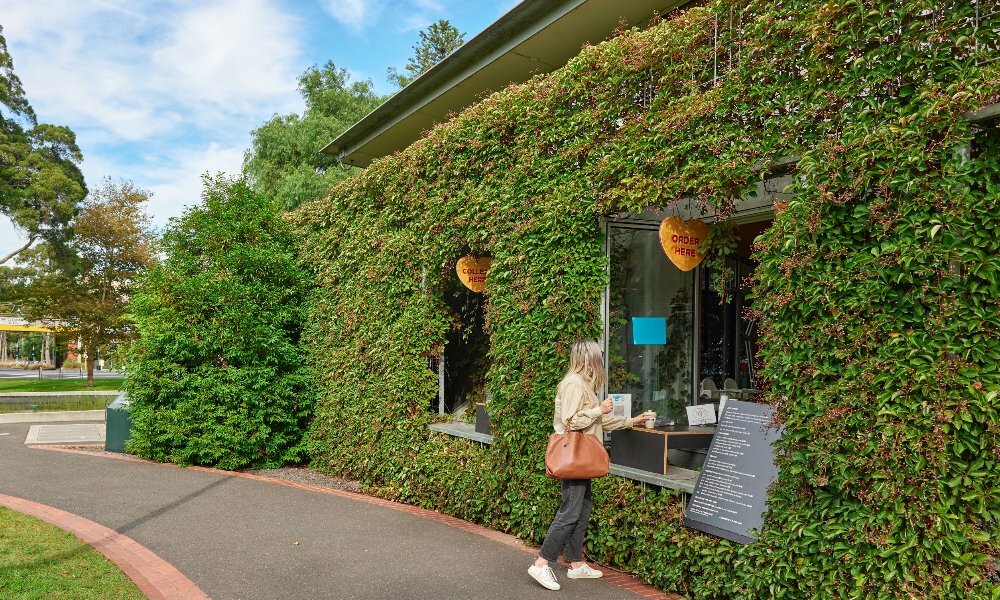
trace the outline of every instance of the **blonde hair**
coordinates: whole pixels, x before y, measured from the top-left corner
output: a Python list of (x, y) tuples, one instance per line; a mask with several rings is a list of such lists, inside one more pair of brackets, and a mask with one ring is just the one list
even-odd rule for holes
[(603, 354), (600, 346), (596, 341), (589, 339), (581, 339), (572, 344), (570, 350), (570, 363), (567, 377), (575, 373), (581, 375), (594, 391), (600, 390), (606, 382), (607, 378), (603, 362)]

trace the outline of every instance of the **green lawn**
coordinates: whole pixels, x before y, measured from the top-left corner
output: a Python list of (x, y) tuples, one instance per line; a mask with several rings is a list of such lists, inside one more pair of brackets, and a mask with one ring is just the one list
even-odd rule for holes
[(0, 598), (15, 600), (125, 600), (146, 598), (128, 578), (106, 558), (71, 534), (34, 518), (0, 507)]
[(103, 397), (95, 397), (77, 398), (66, 400), (33, 400), (25, 402), (0, 402), (0, 414), (9, 413), (34, 412), (73, 411), (92, 410), (102, 410), (116, 398), (112, 396), (105, 396)]
[(17, 378), (15, 379), (0, 379), (0, 393), (7, 392), (42, 392), (59, 391), (118, 390), (123, 380), (122, 378), (106, 379), (95, 379), (93, 388), (86, 387), (86, 379), (55, 379), (51, 380), (45, 379)]

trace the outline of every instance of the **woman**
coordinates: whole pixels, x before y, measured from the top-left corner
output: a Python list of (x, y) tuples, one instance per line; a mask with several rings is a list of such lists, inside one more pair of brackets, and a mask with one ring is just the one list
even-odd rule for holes
[[(602, 351), (594, 340), (579, 340), (571, 345), (569, 371), (558, 386), (555, 402), (553, 425), (556, 433), (563, 433), (568, 419), (570, 429), (595, 435), (603, 441), (603, 432), (627, 428), (645, 421), (645, 414), (630, 419), (610, 415), (613, 403), (610, 397), (599, 403), (595, 391), (601, 389), (606, 381)], [(603, 573), (590, 567), (583, 559), (583, 544), (592, 508), (591, 495), (591, 480), (562, 480), (562, 504), (549, 529), (536, 561), (527, 571), (541, 586), (557, 591), (561, 587), (549, 565), (549, 561), (556, 561), (561, 550), (571, 566), (566, 575), (572, 579), (590, 579), (602, 577)]]

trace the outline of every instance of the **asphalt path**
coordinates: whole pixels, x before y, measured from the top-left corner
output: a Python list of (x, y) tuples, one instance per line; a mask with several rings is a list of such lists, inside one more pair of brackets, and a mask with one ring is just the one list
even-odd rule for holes
[[(43, 503), (85, 517), (128, 536), (170, 562), (215, 600), (349, 599), (516, 599), (553, 598), (553, 592), (542, 589), (525, 572), (532, 559), (527, 552), (426, 518), (348, 498), (210, 472), (24, 447), (28, 425), (0, 425), (0, 493)], [(566, 579), (564, 567), (554, 568), (563, 586), (558, 598), (636, 599), (637, 595), (602, 581)]]

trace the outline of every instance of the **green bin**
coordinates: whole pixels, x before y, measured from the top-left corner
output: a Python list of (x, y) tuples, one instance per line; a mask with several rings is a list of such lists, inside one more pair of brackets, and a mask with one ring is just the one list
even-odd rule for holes
[(128, 407), (130, 402), (125, 398), (125, 393), (121, 393), (106, 409), (106, 420), (105, 451), (125, 453), (125, 443), (130, 438), (132, 425)]

